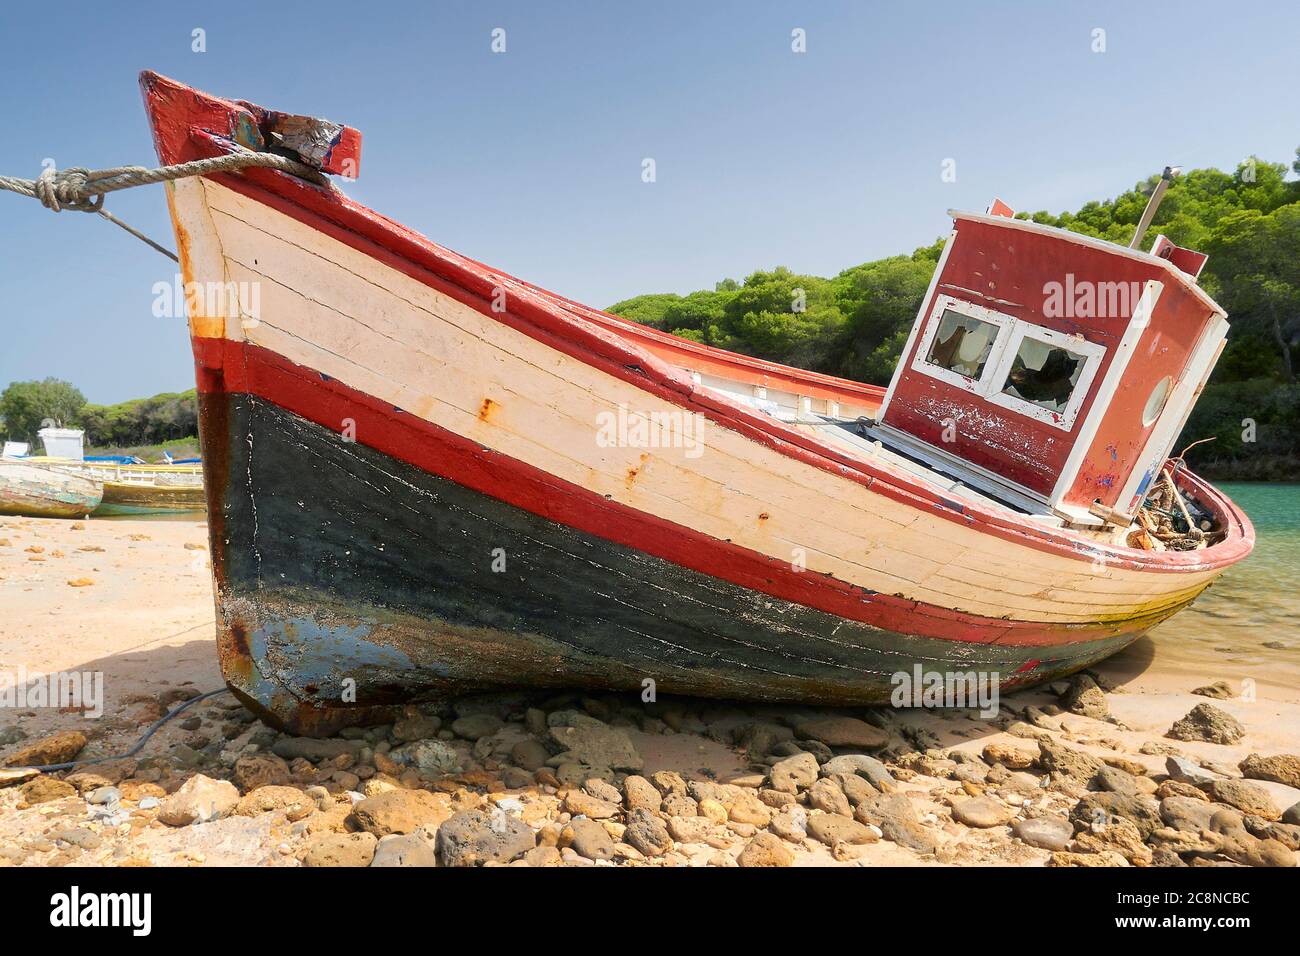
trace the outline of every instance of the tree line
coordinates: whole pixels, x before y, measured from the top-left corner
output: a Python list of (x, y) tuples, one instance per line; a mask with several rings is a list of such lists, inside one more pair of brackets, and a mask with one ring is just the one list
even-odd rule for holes
[[(1173, 181), (1147, 235), (1165, 234), (1175, 243), (1210, 255), (1200, 283), (1227, 310), (1231, 327), (1226, 347), (1178, 445), (1213, 436), (1215, 442), (1197, 448), (1191, 464), (1211, 476), (1278, 479), (1300, 477), (1300, 392), (1295, 371), (1300, 335), (1300, 182), (1287, 179), (1288, 165), (1251, 158), (1229, 173), (1214, 169), (1193, 170)], [(854, 266), (831, 278), (794, 273), (784, 267), (754, 272), (742, 281), (723, 279), (712, 290), (642, 295), (611, 305), (608, 311), (690, 340), (789, 365), (879, 385), (887, 385), (939, 259), (943, 240), (912, 252)], [(1089, 202), (1076, 212), (1018, 214), (1023, 218), (1127, 245), (1159, 177), (1154, 176), (1112, 200)], [(1300, 174), (1300, 151), (1291, 169)]]
[(27, 442), (36, 447), (38, 430), (47, 425), (85, 429), (87, 447), (128, 447), (152, 445), (197, 435), (197, 392), (168, 393), (107, 405), (88, 403), (79, 389), (67, 382), (52, 377), (43, 380), (11, 383), (0, 395), (0, 432), (11, 440)]

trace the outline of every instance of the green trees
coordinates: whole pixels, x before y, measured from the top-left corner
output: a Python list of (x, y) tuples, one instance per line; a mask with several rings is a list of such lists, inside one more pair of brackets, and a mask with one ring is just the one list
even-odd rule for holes
[[(1300, 476), (1300, 387), (1295, 383), (1300, 344), (1300, 181), (1287, 179), (1288, 165), (1249, 157), (1232, 171), (1194, 169), (1173, 181), (1145, 241), (1148, 245), (1161, 232), (1177, 244), (1210, 254), (1201, 282), (1228, 312), (1232, 330), (1218, 366), (1179, 443), (1215, 435), (1217, 442), (1197, 448), (1192, 464), (1213, 475)], [(640, 296), (611, 306), (609, 311), (695, 341), (787, 364), (875, 384), (888, 383), (942, 250), (942, 239), (907, 256), (895, 256), (849, 268), (832, 278), (793, 274), (784, 268), (753, 272), (740, 283), (726, 278), (711, 291)], [(1127, 245), (1159, 176), (1153, 176), (1111, 200), (1088, 202), (1076, 212), (1020, 214), (1025, 218)], [(1300, 147), (1291, 169), (1300, 175)]]
[(47, 378), (41, 381), (13, 382), (0, 395), (0, 418), (3, 422), (3, 433), (11, 440), (36, 443), (38, 431), (47, 424), (57, 427), (70, 426), (85, 403), (83, 394), (69, 383), (55, 378)]

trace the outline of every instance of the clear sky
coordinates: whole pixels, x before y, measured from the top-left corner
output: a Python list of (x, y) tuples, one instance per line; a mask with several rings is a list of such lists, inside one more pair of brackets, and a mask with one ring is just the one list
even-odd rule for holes
[[(357, 199), (459, 251), (594, 306), (652, 291), (686, 292), (777, 265), (822, 275), (931, 242), (946, 230), (948, 207), (983, 209), (996, 194), (1018, 209), (1060, 211), (1117, 194), (1168, 163), (1231, 169), (1249, 154), (1289, 163), (1300, 140), (1300, 5), (1208, 2), (698, 2), (244, 2), (63, 3), (47, 18), (31, 6), (21, 27), (11, 18), (0, 34), (0, 173), (33, 177), (46, 157), (65, 167), (155, 163), (135, 77), (146, 67), (218, 94), (355, 125), (365, 136), (360, 180), (345, 187)], [(193, 386), (191, 359), (183, 321), (152, 317), (153, 285), (176, 275), (173, 264), (96, 216), (47, 212), (33, 201), (0, 192), (0, 383), (54, 375), (75, 382), (93, 402), (110, 402)], [(173, 247), (161, 186), (110, 195), (106, 208)], [(642, 160), (655, 159), (657, 182), (642, 183)], [(493, 54), (491, 32), (504, 28), (507, 52)], [(791, 52), (795, 28), (806, 31), (806, 53)], [(205, 30), (206, 52), (192, 51), (194, 29)], [(1105, 52), (1093, 52), (1095, 29), (1105, 30)], [(940, 177), (948, 159), (955, 160), (955, 182)]]

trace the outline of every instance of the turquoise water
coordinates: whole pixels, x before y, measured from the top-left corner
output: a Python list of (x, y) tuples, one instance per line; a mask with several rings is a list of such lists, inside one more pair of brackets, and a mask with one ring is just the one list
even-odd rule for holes
[(1255, 552), (1229, 570), (1190, 608), (1156, 629), (1151, 636), (1160, 644), (1171, 637), (1194, 642), (1222, 654), (1228, 650), (1245, 651), (1271, 643), (1281, 643), (1288, 656), (1300, 655), (1300, 483), (1223, 483), (1217, 485), (1249, 516), (1256, 530)]

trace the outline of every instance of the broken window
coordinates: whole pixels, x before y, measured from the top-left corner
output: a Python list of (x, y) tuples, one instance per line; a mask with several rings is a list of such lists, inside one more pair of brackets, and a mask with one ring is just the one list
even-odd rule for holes
[(1086, 363), (1085, 357), (1069, 350), (1025, 335), (1021, 341), (1006, 380), (1002, 388), (1002, 392), (1053, 412), (1064, 413), (1077, 382)]
[(946, 369), (973, 380), (979, 380), (987, 363), (999, 331), (997, 325), (968, 316), (948, 308), (943, 314), (926, 359), (928, 363)]

